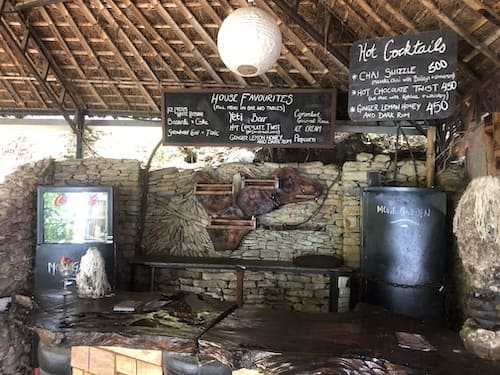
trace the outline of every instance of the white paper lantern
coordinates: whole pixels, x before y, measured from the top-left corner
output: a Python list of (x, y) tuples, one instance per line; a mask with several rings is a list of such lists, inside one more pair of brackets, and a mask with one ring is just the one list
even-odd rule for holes
[(221, 58), (224, 63), (231, 71), (242, 76), (254, 76), (262, 74), (269, 70), (279, 57), (281, 49), (282, 39), (280, 31), (277, 22), (268, 14), (262, 10), (253, 6), (237, 9), (224, 20), (219, 30), (218, 37), (218, 47)]

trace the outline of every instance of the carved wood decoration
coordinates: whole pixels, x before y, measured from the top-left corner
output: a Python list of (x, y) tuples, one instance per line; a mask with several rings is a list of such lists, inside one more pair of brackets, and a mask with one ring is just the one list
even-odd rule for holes
[(210, 225), (207, 228), (209, 235), (216, 250), (233, 250), (237, 248), (244, 236), (251, 231), (256, 229), (256, 219), (254, 218), (249, 220), (227, 219), (215, 219), (211, 219)]
[(256, 228), (256, 221), (255, 217), (268, 213), (282, 205), (299, 201), (318, 198), (323, 192), (325, 187), (318, 181), (301, 175), (293, 168), (288, 167), (275, 170), (271, 175), (261, 179), (250, 178), (246, 176), (234, 175), (232, 184), (217, 181), (205, 174), (199, 175), (194, 188), (195, 196), (204, 208), (208, 215), (212, 216), (210, 224), (207, 229), (215, 249), (220, 250), (233, 250), (237, 248), (245, 235)]

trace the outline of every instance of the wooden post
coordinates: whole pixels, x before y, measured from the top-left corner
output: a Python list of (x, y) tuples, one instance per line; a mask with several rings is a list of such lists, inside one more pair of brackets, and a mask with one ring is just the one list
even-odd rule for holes
[(243, 291), (244, 283), (244, 270), (240, 268), (236, 270), (236, 295), (237, 303), (238, 307), (242, 307), (244, 302), (244, 289)]
[(78, 110), (76, 116), (76, 125), (77, 129), (76, 136), (76, 158), (78, 159), (82, 159), (83, 157), (83, 145), (84, 129), (85, 117), (83, 111)]
[(155, 266), (151, 266), (150, 281), (150, 291), (154, 291), (154, 286), (156, 270)]
[(493, 139), (494, 151), (495, 169), (494, 176), (500, 177), (500, 112), (495, 112), (492, 114), (493, 118)]
[(433, 125), (427, 128), (427, 141), (426, 164), (426, 185), (429, 189), (434, 186), (435, 164), (435, 151), (436, 129)]
[(488, 116), (485, 120), (484, 127), (485, 133), (484, 140), (485, 138), (486, 164), (487, 174), (493, 176), (499, 176), (500, 162), (500, 112), (495, 112)]
[(329, 272), (329, 312), (338, 312), (338, 300), (339, 296), (338, 279), (338, 275), (334, 272)]

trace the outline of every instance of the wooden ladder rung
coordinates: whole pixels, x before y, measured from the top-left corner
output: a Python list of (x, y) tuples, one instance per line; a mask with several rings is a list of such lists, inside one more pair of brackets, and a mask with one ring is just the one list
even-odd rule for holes
[(196, 183), (194, 187), (194, 191), (195, 195), (233, 195), (233, 184), (226, 184)]
[(253, 187), (257, 189), (264, 190), (275, 190), (279, 189), (279, 180), (278, 178), (272, 179), (250, 179), (242, 178), (241, 185), (242, 188), (247, 187)]
[(313, 194), (298, 194), (294, 197), (297, 199), (306, 199), (308, 200), (313, 199), (317, 196)]
[(207, 228), (210, 229), (256, 229), (256, 220), (254, 219), (249, 220), (235, 219), (211, 219), (210, 224)]

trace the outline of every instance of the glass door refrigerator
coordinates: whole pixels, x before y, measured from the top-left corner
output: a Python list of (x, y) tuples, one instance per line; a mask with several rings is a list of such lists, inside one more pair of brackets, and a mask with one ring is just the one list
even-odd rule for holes
[(96, 247), (104, 258), (107, 278), (114, 289), (115, 277), (115, 246), (113, 232), (113, 188), (106, 186), (80, 187), (68, 186), (40, 186), (38, 190), (37, 205), (37, 241), (35, 265), (35, 290), (38, 292), (51, 289), (62, 289), (70, 279), (75, 277), (78, 270), (81, 257), (85, 254), (89, 247)]

